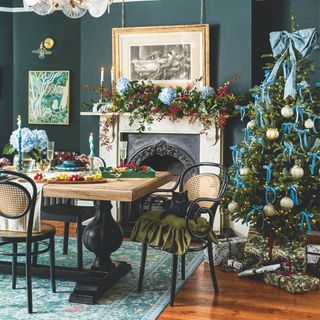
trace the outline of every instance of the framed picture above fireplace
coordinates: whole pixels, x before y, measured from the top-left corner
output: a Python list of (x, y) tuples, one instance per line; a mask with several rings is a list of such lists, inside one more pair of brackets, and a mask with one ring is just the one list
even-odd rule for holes
[(199, 86), (209, 85), (209, 25), (205, 24), (198, 25), (187, 25), (140, 27), (118, 28), (113, 28), (113, 63), (116, 79), (123, 76), (130, 80), (138, 80), (136, 81), (150, 80), (154, 83), (164, 86), (179, 86), (184, 87), (193, 84)]

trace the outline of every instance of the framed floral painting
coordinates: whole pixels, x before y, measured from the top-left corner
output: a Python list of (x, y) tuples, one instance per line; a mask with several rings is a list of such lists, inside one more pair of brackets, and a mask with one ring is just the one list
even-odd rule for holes
[(113, 28), (113, 63), (116, 80), (122, 76), (130, 80), (138, 80), (136, 81), (150, 80), (154, 83), (164, 86), (178, 86), (185, 87), (192, 84), (200, 87), (205, 85), (209, 85), (209, 25), (205, 24), (198, 25), (187, 25), (144, 27)]
[(29, 84), (28, 107), (28, 120), (29, 124), (69, 125), (69, 105), (70, 83), (70, 71), (29, 71)]

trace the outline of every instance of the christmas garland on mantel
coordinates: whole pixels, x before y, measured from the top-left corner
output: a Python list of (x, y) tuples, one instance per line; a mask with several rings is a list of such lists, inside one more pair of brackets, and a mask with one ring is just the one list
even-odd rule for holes
[[(214, 88), (209, 86), (197, 87), (193, 85), (185, 88), (178, 87), (174, 88), (168, 87), (162, 87), (153, 83), (149, 80), (140, 82), (136, 81), (131, 81), (123, 77), (119, 78), (112, 93), (105, 87), (91, 88), (102, 97), (102, 103), (112, 102), (112, 107), (107, 109), (99, 110), (103, 113), (111, 113), (111, 116), (106, 116), (101, 125), (100, 140), (101, 145), (109, 149), (111, 148), (110, 131), (114, 126), (115, 120), (120, 113), (129, 113), (129, 125), (139, 123), (138, 132), (141, 137), (147, 126), (151, 125), (155, 120), (160, 121), (166, 118), (173, 122), (175, 122), (185, 117), (189, 118), (190, 123), (200, 122), (203, 128), (203, 134), (212, 128), (224, 128), (229, 117), (236, 112), (236, 106), (238, 102), (238, 97), (231, 91), (230, 86), (234, 84), (239, 76), (234, 76), (232, 80), (228, 81), (221, 86)], [(84, 104), (86, 108), (93, 105), (88, 104)], [(89, 86), (85, 84), (85, 88), (90, 90)]]

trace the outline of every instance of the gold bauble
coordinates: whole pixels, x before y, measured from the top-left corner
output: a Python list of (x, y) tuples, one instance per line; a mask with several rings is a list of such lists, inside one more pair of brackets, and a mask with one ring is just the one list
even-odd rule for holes
[(278, 139), (279, 135), (279, 130), (276, 128), (269, 128), (266, 133), (266, 135), (267, 139), (271, 140), (275, 140)]

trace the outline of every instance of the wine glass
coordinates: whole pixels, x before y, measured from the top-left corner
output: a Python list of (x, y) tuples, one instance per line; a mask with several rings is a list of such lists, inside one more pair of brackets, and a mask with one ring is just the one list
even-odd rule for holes
[(47, 159), (50, 163), (50, 164), (47, 170), (49, 171), (51, 167), (51, 161), (53, 160), (54, 156), (54, 145), (55, 145), (54, 141), (48, 141), (47, 150)]
[(126, 157), (127, 157), (127, 141), (120, 141), (120, 157), (122, 165), (124, 165)]

